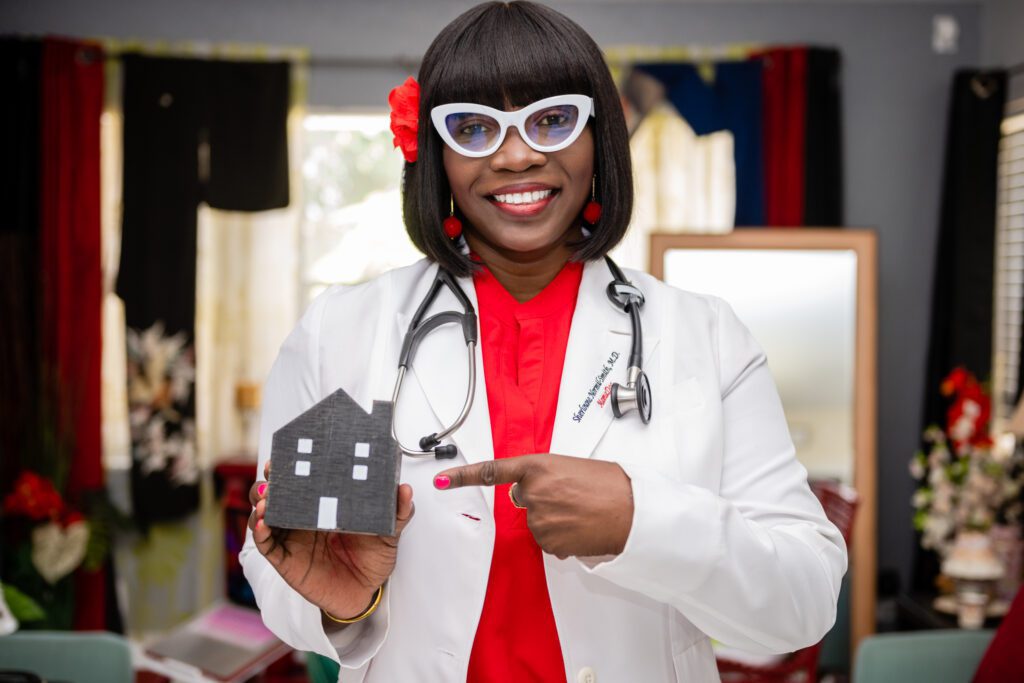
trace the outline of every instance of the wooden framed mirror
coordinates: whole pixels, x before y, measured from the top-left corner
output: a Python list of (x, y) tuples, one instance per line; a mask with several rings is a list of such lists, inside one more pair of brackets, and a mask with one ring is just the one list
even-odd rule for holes
[(797, 452), (811, 479), (835, 479), (853, 487), (860, 496), (849, 550), (850, 662), (861, 639), (875, 631), (876, 580), (877, 306), (877, 237), (867, 229), (738, 229), (728, 234), (651, 234), (649, 272), (666, 282), (683, 289), (713, 294), (728, 301), (765, 349), (781, 397)]

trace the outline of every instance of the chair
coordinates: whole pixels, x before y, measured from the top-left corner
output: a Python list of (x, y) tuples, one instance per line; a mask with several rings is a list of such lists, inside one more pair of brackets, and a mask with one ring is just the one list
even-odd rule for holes
[[(716, 659), (720, 676), (724, 683), (785, 683), (791, 681), (816, 681), (818, 662), (821, 650), (821, 642), (781, 657), (771, 662), (757, 665), (720, 657)], [(838, 529), (849, 547), (852, 535), (854, 519), (859, 497), (853, 489), (840, 483), (824, 480), (811, 482), (810, 487), (821, 503), (826, 516)]]
[(310, 683), (336, 683), (339, 678), (340, 667), (338, 663), (322, 655), (311, 652), (306, 652), (306, 659), (307, 673)]
[(903, 683), (907, 681), (927, 681), (931, 683), (965, 683), (971, 680), (978, 665), (994, 634), (992, 630), (975, 631), (953, 629), (915, 632), (877, 634), (863, 640), (858, 649), (854, 670), (853, 683)]
[(0, 669), (29, 671), (45, 679), (81, 683), (130, 683), (134, 680), (129, 643), (122, 636), (105, 632), (21, 631), (0, 638)]

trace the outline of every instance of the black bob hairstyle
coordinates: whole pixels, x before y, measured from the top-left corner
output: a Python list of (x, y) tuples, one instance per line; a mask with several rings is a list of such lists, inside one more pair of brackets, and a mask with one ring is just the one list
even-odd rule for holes
[(619, 96), (601, 51), (591, 37), (576, 23), (552, 9), (528, 1), (488, 2), (469, 9), (442, 29), (426, 51), (419, 72), (420, 91), (417, 162), (405, 164), (402, 182), (404, 222), (411, 240), (423, 253), (457, 276), (469, 275), (475, 266), (443, 232), (442, 222), (450, 210), (450, 189), (443, 165), (443, 142), (429, 119), (432, 107), (451, 102), (473, 102), (501, 109), (524, 106), (540, 99), (561, 94), (584, 94), (594, 98), (595, 117), (589, 122), (593, 130), (597, 201), (602, 204), (601, 218), (591, 230), (591, 236), (577, 244), (574, 259), (584, 261), (602, 257), (618, 243), (628, 228), (633, 202), (633, 187), (628, 135)]

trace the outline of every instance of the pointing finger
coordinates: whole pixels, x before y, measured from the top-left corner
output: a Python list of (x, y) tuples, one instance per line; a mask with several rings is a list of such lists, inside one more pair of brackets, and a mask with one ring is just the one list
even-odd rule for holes
[(535, 464), (535, 456), (521, 456), (517, 457), (482, 462), (450, 469), (442, 472), (435, 476), (434, 483), (436, 488), (445, 490), (467, 486), (493, 486), (498, 484), (516, 482), (521, 480)]

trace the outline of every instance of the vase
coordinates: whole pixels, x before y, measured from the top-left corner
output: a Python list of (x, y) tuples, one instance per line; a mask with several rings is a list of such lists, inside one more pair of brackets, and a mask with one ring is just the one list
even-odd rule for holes
[(992, 528), (989, 534), (992, 540), (993, 550), (1004, 568), (1004, 576), (997, 582), (995, 590), (995, 597), (1008, 602), (1012, 601), (1021, 585), (1024, 574), (1024, 538), (1022, 538), (1020, 525), (997, 525)]
[(963, 530), (958, 533), (951, 550), (942, 564), (942, 572), (955, 580), (958, 609), (958, 622), (960, 627), (966, 629), (978, 629), (983, 626), (987, 609), (997, 581), (1004, 575), (1003, 567), (993, 549), (992, 539), (987, 533), (973, 530)]

